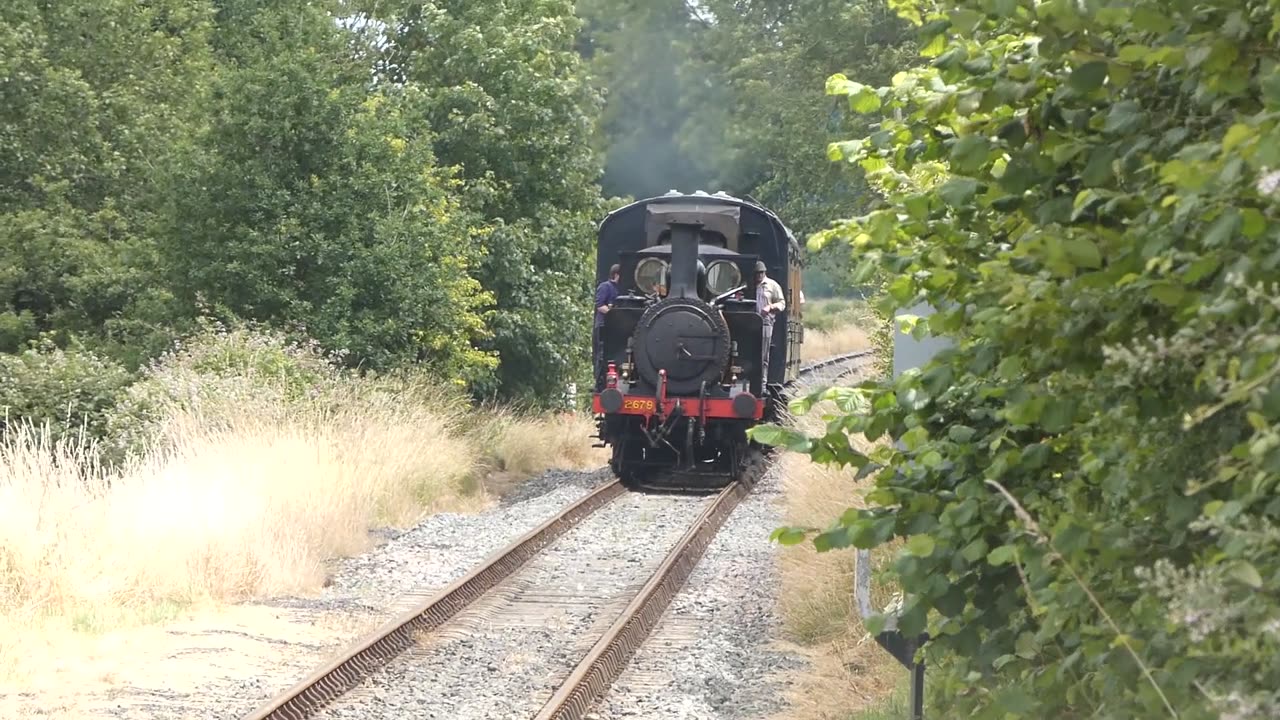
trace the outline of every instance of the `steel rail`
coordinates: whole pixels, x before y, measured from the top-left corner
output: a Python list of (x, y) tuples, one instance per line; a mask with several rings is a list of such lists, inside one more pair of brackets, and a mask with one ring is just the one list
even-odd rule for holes
[(547, 546), (593, 513), (619, 496), (625, 488), (615, 479), (562, 510), (559, 514), (488, 557), (478, 567), (452, 583), (429, 599), (385, 624), (330, 662), (247, 716), (244, 720), (301, 720), (312, 716), (417, 642), (419, 633), (437, 628), (523, 566)]
[[(732, 483), (722, 491), (682, 537), (639, 592), (538, 713), (533, 720), (582, 720), (619, 677), (634, 654), (643, 644), (671, 602), (680, 591), (723, 524), (749, 492), (751, 482), (739, 480)], [(835, 376), (841, 376), (855, 369), (851, 362), (872, 356), (875, 351), (865, 350), (834, 356), (801, 368), (801, 375), (843, 363), (851, 364)], [(746, 474), (761, 471), (765, 459), (758, 455)]]
[(832, 356), (800, 367), (797, 372), (797, 379), (806, 375), (831, 366), (852, 361), (866, 358), (874, 355), (874, 350), (869, 349)]
[[(625, 491), (621, 483), (615, 480), (601, 486), (554, 517), (486, 558), (480, 565), (427, 600), (383, 625), (334, 659), (244, 718), (248, 720), (301, 720), (311, 717), (416, 643), (421, 632), (436, 629), (522, 567), (541, 550)], [(587, 708), (611, 685), (682, 586), (722, 524), (748, 491), (749, 483), (736, 481), (724, 489), (684, 535), (638, 595), (539, 714), (537, 718), (581, 718)], [(799, 368), (798, 376), (872, 355), (870, 350), (834, 356)], [(747, 473), (758, 471), (763, 458), (757, 458)]]
[(593, 705), (600, 699), (621, 673), (636, 650), (641, 646), (672, 600), (679, 592), (722, 525), (747, 493), (747, 485), (736, 480), (722, 491), (682, 537), (636, 596), (538, 713), (534, 720), (582, 720)]

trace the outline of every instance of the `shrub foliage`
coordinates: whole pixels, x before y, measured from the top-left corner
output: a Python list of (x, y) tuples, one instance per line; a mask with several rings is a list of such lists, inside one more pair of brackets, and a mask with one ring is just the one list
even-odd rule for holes
[(0, 429), (25, 423), (37, 426), (47, 425), (51, 436), (58, 439), (96, 438), (104, 433), (107, 421), (104, 413), (113, 407), (123, 395), (132, 379), (124, 367), (79, 347), (63, 349), (46, 340), (36, 342), (20, 354), (0, 354)]
[[(835, 226), (813, 242), (849, 242), (861, 262), (855, 280), (886, 272), (886, 305), (901, 308), (924, 300), (943, 311), (915, 324), (916, 332), (950, 336), (956, 345), (916, 373), (827, 393), (841, 405), (824, 436), (810, 438), (770, 428), (759, 437), (806, 452), (819, 462), (851, 464), (877, 477), (869, 511), (852, 510), (812, 538), (821, 550), (907, 539), (894, 568), (908, 594), (899, 623), (904, 632), (930, 631), (929, 653), (943, 662), (932, 684), (948, 716), (963, 717), (1274, 717), (1280, 710), (1280, 576), (1277, 481), (1280, 477), (1280, 304), (1276, 177), (1268, 170), (1280, 164), (1280, 67), (1275, 49), (1280, 13), (1274, 1), (899, 1), (892, 3), (918, 27), (926, 66), (895, 76), (891, 87), (874, 88), (834, 75), (827, 90), (882, 120), (869, 136), (831, 145), (830, 156), (858, 164), (884, 195), (881, 207)], [(860, 433), (897, 442), (866, 455), (852, 449), (847, 435)], [(805, 528), (784, 528), (782, 540), (800, 542)]]

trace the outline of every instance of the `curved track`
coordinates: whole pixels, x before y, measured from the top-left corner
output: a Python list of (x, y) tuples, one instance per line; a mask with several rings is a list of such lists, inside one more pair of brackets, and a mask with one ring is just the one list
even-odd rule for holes
[[(604, 484), (530, 532), (489, 557), (481, 565), (422, 604), (392, 620), (323, 667), (249, 715), (246, 720), (299, 720), (313, 717), (421, 640), (422, 636), (450, 623), (460, 612), (517, 573), (546, 548), (625, 492), (617, 480)], [(631, 655), (639, 648), (695, 566), (725, 520), (729, 517), (767, 462), (762, 453), (752, 460), (747, 476), (723, 489), (682, 535), (648, 579), (535, 716), (537, 720), (567, 720), (583, 718), (622, 671)], [(872, 352), (864, 351), (837, 356), (801, 368), (800, 377), (833, 380), (857, 367)]]

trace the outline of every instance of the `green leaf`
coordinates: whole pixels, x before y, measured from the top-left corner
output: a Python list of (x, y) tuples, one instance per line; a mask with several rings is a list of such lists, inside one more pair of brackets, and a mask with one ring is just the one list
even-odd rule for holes
[(888, 618), (882, 614), (875, 614), (864, 620), (865, 627), (868, 633), (874, 636), (884, 631), (887, 624)]
[(1007, 716), (1018, 718), (1029, 717), (1037, 705), (1036, 701), (1027, 691), (1020, 687), (1014, 686), (1002, 690), (995, 698), (993, 706)]
[(1242, 219), (1241, 231), (1248, 239), (1255, 239), (1259, 237), (1266, 231), (1267, 225), (1266, 217), (1259, 211), (1253, 208), (1245, 208), (1240, 211)]
[(959, 139), (953, 146), (950, 155), (951, 165), (956, 172), (965, 173), (971, 173), (977, 171), (985, 162), (989, 145), (987, 139), (980, 135), (967, 135)]
[(1241, 123), (1236, 123), (1229, 128), (1225, 134), (1222, 143), (1222, 148), (1224, 152), (1229, 153), (1240, 145), (1253, 137), (1256, 132), (1251, 126)]
[(992, 550), (987, 556), (988, 563), (994, 566), (1001, 566), (1012, 562), (1016, 556), (1016, 547), (1008, 545), (1003, 545)]
[(987, 555), (988, 550), (988, 546), (985, 540), (978, 538), (970, 543), (963, 549), (961, 553), (964, 558), (970, 562), (975, 562)]
[(1017, 9), (1018, 4), (1018, 0), (991, 0), (990, 11), (998, 17), (1006, 18), (1014, 15)]
[(1083, 236), (1072, 236), (1062, 240), (1062, 247), (1070, 261), (1077, 267), (1093, 269), (1102, 267), (1102, 258), (1098, 248), (1094, 243)]
[(1219, 247), (1229, 242), (1241, 224), (1241, 216), (1237, 211), (1229, 208), (1221, 214), (1209, 228), (1205, 235), (1204, 242), (1207, 247)]
[(808, 453), (813, 449), (813, 441), (803, 434), (780, 426), (766, 424), (756, 426), (748, 430), (748, 436), (761, 444), (784, 447), (795, 452)]
[(946, 591), (933, 602), (933, 605), (943, 617), (956, 617), (962, 614), (967, 604), (967, 599), (963, 588), (957, 585), (950, 585)]
[(1145, 45), (1127, 45), (1120, 48), (1117, 55), (1118, 59), (1122, 62), (1129, 63), (1142, 63), (1151, 53), (1151, 48)]
[(1074, 399), (1067, 397), (1054, 397), (1048, 400), (1040, 418), (1040, 425), (1046, 432), (1058, 433), (1069, 429), (1074, 422), (1076, 403)]
[(1088, 163), (1081, 174), (1081, 179), (1087, 187), (1099, 187), (1104, 185), (1112, 178), (1112, 164), (1116, 157), (1115, 149), (1109, 145), (1095, 148), (1090, 154)]
[(1207, 255), (1200, 258), (1190, 265), (1184, 272), (1182, 277), (1183, 281), (1189, 285), (1194, 284), (1203, 278), (1216, 271), (1220, 267), (1220, 262), (1217, 257), (1211, 255)]
[(1183, 301), (1186, 295), (1186, 291), (1181, 285), (1170, 282), (1159, 282), (1152, 285), (1149, 290), (1151, 297), (1161, 303), (1168, 306), (1177, 306)]
[(920, 56), (927, 58), (935, 58), (942, 54), (946, 47), (946, 38), (944, 34), (939, 34), (932, 37), (919, 51)]
[(961, 208), (969, 204), (976, 195), (978, 184), (975, 180), (968, 178), (951, 178), (938, 189), (938, 196), (947, 204), (952, 207)]
[(803, 542), (807, 536), (807, 532), (803, 528), (791, 527), (783, 527), (775, 530), (770, 536), (770, 541), (776, 541), (785, 546), (792, 546), (797, 545)]
[(1089, 93), (1100, 88), (1103, 84), (1107, 76), (1108, 66), (1105, 61), (1094, 61), (1083, 64), (1074, 69), (1069, 78), (1069, 85), (1080, 93)]
[(829, 144), (827, 148), (827, 156), (829, 160), (834, 162), (846, 159), (851, 162), (856, 161), (864, 157), (865, 153), (865, 140), (852, 140), (848, 141), (837, 142)]
[(849, 547), (850, 543), (848, 535), (844, 528), (838, 528), (838, 529), (822, 533), (815, 537), (813, 541), (816, 552), (827, 552), (831, 550)]
[(1145, 123), (1145, 116), (1139, 104), (1130, 100), (1113, 103), (1107, 115), (1104, 125), (1104, 132), (1120, 135), (1129, 134)]
[(907, 551), (911, 554), (918, 557), (927, 557), (933, 554), (935, 547), (935, 541), (931, 536), (922, 534), (913, 536), (909, 539), (906, 545)]
[(871, 88), (864, 88), (859, 91), (849, 96), (849, 102), (851, 109), (856, 112), (864, 114), (876, 111), (881, 108), (881, 100), (875, 90)]
[(1263, 584), (1263, 580), (1255, 566), (1246, 561), (1239, 561), (1231, 566), (1229, 574), (1232, 578), (1252, 588), (1256, 589), (1261, 588)]
[(1159, 34), (1167, 33), (1174, 27), (1173, 22), (1169, 17), (1149, 4), (1143, 4), (1134, 9), (1132, 21), (1134, 27), (1143, 32)]

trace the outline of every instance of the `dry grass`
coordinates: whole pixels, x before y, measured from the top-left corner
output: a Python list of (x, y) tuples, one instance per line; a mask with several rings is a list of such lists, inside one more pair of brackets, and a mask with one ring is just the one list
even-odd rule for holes
[[(426, 409), (394, 395), (373, 394), (300, 415), (247, 405), (240, 416), (219, 415), (217, 423), (188, 412), (169, 419), (157, 449), (110, 471), (95, 465), (92, 446), (51, 442), (46, 434), (19, 425), (0, 438), (0, 621), (20, 624), (39, 618), (57, 618), (56, 625), (89, 632), (169, 620), (184, 606), (202, 602), (222, 603), (283, 593), (309, 594), (323, 586), (326, 560), (366, 550), (371, 526), (407, 525), (434, 511), (476, 511), (490, 502), (481, 484), (487, 470), (502, 470), (510, 482), (552, 467), (599, 467), (591, 446), (589, 419), (576, 416), (535, 417), (503, 413), (484, 423), (484, 438), (463, 427), (475, 419)], [(0, 676), (6, 651), (0, 646)]]
[[(807, 649), (813, 669), (799, 680), (787, 717), (793, 720), (845, 720), (890, 698), (904, 676), (901, 668), (865, 631), (853, 599), (855, 556), (851, 549), (817, 554), (810, 543), (784, 549), (780, 561), (782, 584), (780, 603), (786, 629), (791, 639)], [(789, 454), (784, 457), (785, 511), (787, 524), (826, 527), (849, 507), (860, 507), (870, 483), (855, 481), (855, 471), (814, 464), (804, 455)], [(873, 552), (873, 606), (884, 607), (890, 599), (891, 589), (874, 581), (878, 571), (891, 555), (891, 548)], [(822, 432), (822, 415), (836, 410), (827, 403), (796, 419), (797, 428), (811, 433)], [(856, 447), (862, 438), (853, 438)]]
[[(345, 373), (308, 346), (289, 345), (280, 337), (245, 329), (216, 329), (175, 349), (128, 390), (107, 419), (110, 430), (105, 456), (93, 444), (53, 440), (47, 430), (13, 423), (0, 431), (0, 686), (60, 670), (34, 660), (22, 648), (46, 647), (41, 657), (74, 659), (87, 640), (172, 621), (193, 607), (218, 608), (237, 601), (281, 594), (312, 594), (324, 586), (328, 561), (369, 548), (371, 527), (410, 525), (431, 512), (473, 512), (491, 504), (487, 476), (500, 473), (508, 485), (552, 467), (597, 467), (604, 462), (591, 447), (591, 420), (577, 415), (549, 416), (472, 408), (463, 395), (419, 374), (379, 378)], [(120, 461), (109, 468), (98, 464), (100, 456)]]
[(829, 331), (815, 330), (806, 330), (801, 354), (802, 360), (807, 362), (819, 360), (841, 354), (869, 349), (872, 344), (868, 334), (856, 326), (840, 326)]
[(519, 476), (529, 476), (551, 469), (596, 469), (608, 463), (608, 451), (592, 447), (596, 430), (593, 419), (588, 415), (573, 413), (543, 414), (528, 414), (506, 409), (495, 409), (484, 413), (484, 422), (473, 431), (473, 438), (484, 450), (486, 463), (491, 471)]
[(475, 457), (469, 443), (452, 429), (453, 419), (387, 402), (358, 405), (319, 417), (267, 418), (251, 413), (211, 427), (192, 415), (174, 418), (167, 428), (164, 448), (108, 472), (94, 465), (90, 447), (56, 444), (34, 429), (18, 427), (0, 440), (0, 606), (8, 616), (58, 615), (88, 629), (114, 625), (131, 613), (148, 620), (162, 607), (204, 600), (231, 601), (283, 592), (308, 593), (321, 587), (326, 559), (360, 551), (367, 546), (367, 529), (376, 524), (406, 525), (431, 511), (475, 509), (485, 500), (474, 488)]

